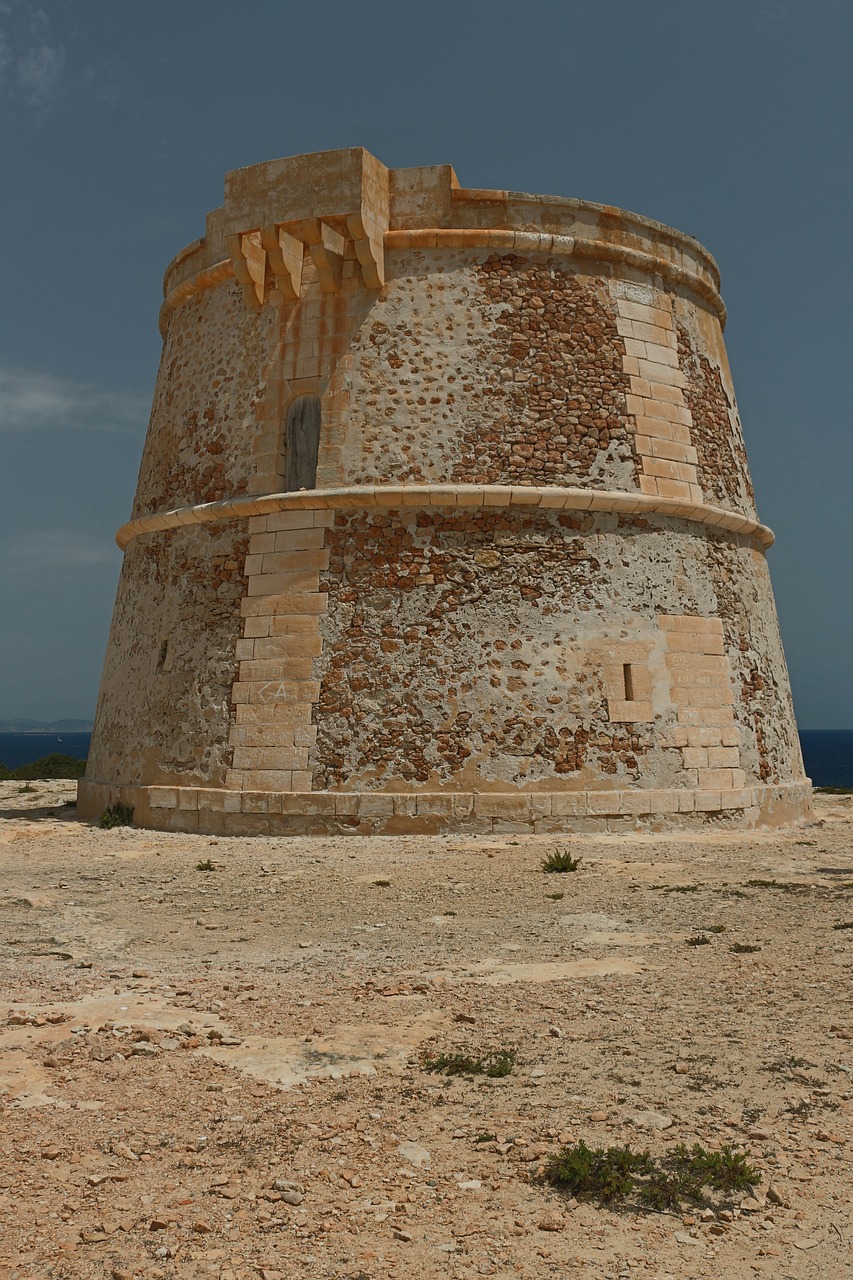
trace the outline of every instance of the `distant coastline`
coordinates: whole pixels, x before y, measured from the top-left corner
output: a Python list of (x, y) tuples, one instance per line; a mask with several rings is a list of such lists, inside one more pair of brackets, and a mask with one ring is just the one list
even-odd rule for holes
[(60, 733), (64, 732), (73, 733), (91, 733), (93, 726), (93, 720), (77, 719), (62, 719), (50, 722), (44, 722), (28, 718), (18, 718), (16, 719), (0, 719), (0, 734), (25, 734)]

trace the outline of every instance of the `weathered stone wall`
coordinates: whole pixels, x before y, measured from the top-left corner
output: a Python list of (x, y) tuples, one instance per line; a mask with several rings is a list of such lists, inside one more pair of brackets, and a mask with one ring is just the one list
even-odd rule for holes
[(636, 487), (636, 466), (632, 446), (633, 425), (626, 412), (627, 377), (623, 371), (624, 343), (616, 331), (616, 310), (601, 279), (581, 275), (567, 264), (483, 253), (475, 261), (457, 252), (448, 255), (394, 254), (384, 296), (371, 311), (353, 343), (343, 386), (347, 399), (345, 446), (337, 483), (554, 483), (619, 488)]
[(249, 479), (254, 475), (258, 408), (265, 391), (274, 326), (270, 314), (248, 313), (234, 281), (195, 296), (173, 315), (166, 335), (134, 505), (135, 516), (246, 493)]
[(227, 282), (191, 298), (170, 317), (134, 510), (135, 515), (242, 494), (274, 491), (283, 487), (282, 422), (291, 396), (312, 392), (322, 397), (323, 425), (318, 484), (423, 483), (555, 484), (636, 491), (714, 503), (755, 516), (743, 439), (717, 319), (671, 289), (634, 285), (584, 272), (570, 260), (473, 251), (398, 251), (387, 255), (387, 283), (379, 296), (366, 299), (353, 253), (347, 251), (339, 295), (323, 295), (310, 262), (305, 268), (306, 297), (285, 313), (247, 311), (237, 285)]
[(616, 311), (603, 279), (581, 276), (555, 261), (535, 261), (514, 255), (491, 254), (478, 268), (482, 288), (495, 320), (488, 328), (481, 376), (493, 412), (481, 431), (475, 423), (464, 424), (462, 462), (452, 478), (462, 482), (486, 483), (590, 485), (594, 487), (633, 488), (636, 484), (636, 460), (626, 398), (630, 388), (623, 366), (625, 345), (616, 328)]
[[(772, 699), (786, 696), (787, 680), (762, 562), (747, 546), (718, 533), (701, 540), (684, 522), (556, 513), (437, 512), (340, 515), (327, 531), (329, 611), (320, 620), (322, 650), (313, 667), (321, 689), (315, 712), (314, 789), (425, 788), (665, 787), (698, 784), (698, 777), (685, 775), (681, 747), (733, 749), (722, 731), (736, 725), (741, 758), (721, 757), (745, 775), (727, 779), (730, 788), (801, 772), (795, 738), (765, 727)], [(695, 614), (722, 620), (728, 666), (721, 694), (715, 689), (708, 715), (696, 724), (673, 691), (663, 618)], [(646, 716), (623, 723), (608, 670), (626, 660), (648, 687)], [(719, 659), (698, 654), (688, 664), (713, 670)], [(720, 704), (731, 705), (714, 726), (707, 722)], [(711, 757), (695, 767), (714, 768)]]
[(749, 776), (764, 784), (776, 784), (788, 778), (803, 776), (803, 764), (787, 673), (766, 558), (753, 549), (746, 550), (734, 561), (718, 538), (710, 538), (706, 552), (713, 569), (719, 616), (723, 622), (736, 696), (737, 718), (743, 734), (743, 760)]
[[(309, 296), (280, 337), (282, 367), (290, 370), (278, 398), (315, 389), (322, 397), (324, 428), (317, 484), (454, 483), (554, 484), (633, 491), (714, 504), (755, 517), (754, 496), (718, 320), (670, 288), (633, 285), (584, 272), (568, 260), (449, 250), (443, 253), (400, 251), (388, 255), (386, 286), (368, 311), (348, 260), (337, 304)], [(280, 444), (280, 421), (271, 413), (262, 446), (270, 469)], [(271, 470), (266, 488), (278, 487)]]
[(247, 586), (243, 573), (248, 546), (247, 521), (239, 521), (167, 531), (135, 539), (127, 552), (116, 600), (87, 772), (89, 779), (125, 783), (143, 779), (223, 786), (230, 757), (227, 734), (234, 715), (230, 696), (237, 671), (236, 646), (241, 624), (240, 605)]
[(694, 308), (681, 304), (676, 326), (679, 366), (685, 376), (684, 396), (692, 417), (691, 440), (697, 451), (697, 464), (705, 501), (752, 516), (755, 512), (755, 497), (748, 466), (745, 444), (719, 327), (707, 318), (698, 316)]

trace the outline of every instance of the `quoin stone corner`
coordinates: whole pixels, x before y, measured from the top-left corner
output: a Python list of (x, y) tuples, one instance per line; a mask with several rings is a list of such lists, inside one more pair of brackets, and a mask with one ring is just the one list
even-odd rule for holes
[(778, 824), (808, 816), (810, 806), (765, 554), (773, 535), (758, 519), (722, 333), (725, 318), (716, 263), (697, 241), (641, 216), (581, 200), (461, 187), (451, 166), (390, 169), (360, 148), (276, 160), (227, 174), (224, 204), (167, 269), (160, 321), (164, 347), (132, 516), (117, 536), (125, 554), (79, 811), (92, 818), (118, 799), (133, 806), (136, 823), (173, 830), (252, 834), (536, 831)]

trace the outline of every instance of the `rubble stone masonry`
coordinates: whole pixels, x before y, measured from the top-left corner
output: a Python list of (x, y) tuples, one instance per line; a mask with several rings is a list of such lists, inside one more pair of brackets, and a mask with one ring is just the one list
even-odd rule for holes
[[(696, 241), (630, 213), (571, 199), (461, 189), (449, 166), (393, 171), (356, 149), (273, 162), (227, 175), (225, 206), (208, 216), (205, 237), (181, 253), (167, 272), (161, 321), (164, 349), (131, 521), (118, 534), (125, 553), (80, 811), (94, 817), (115, 798), (133, 804), (136, 822), (169, 829), (240, 833), (474, 831), (775, 824), (807, 816), (809, 804), (765, 554), (773, 535), (758, 521), (722, 334), (725, 315), (715, 263)], [(285, 492), (287, 408), (300, 396), (313, 396), (321, 418), (316, 489)]]

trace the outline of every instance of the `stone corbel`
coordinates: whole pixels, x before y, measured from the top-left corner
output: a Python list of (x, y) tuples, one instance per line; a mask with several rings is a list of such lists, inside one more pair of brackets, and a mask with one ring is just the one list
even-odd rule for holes
[(267, 254), (261, 242), (260, 232), (230, 234), (226, 238), (226, 247), (233, 263), (235, 275), (240, 284), (247, 304), (254, 309), (260, 309), (263, 305), (267, 279)]
[(347, 216), (347, 228), (353, 240), (356, 254), (360, 264), (365, 285), (370, 288), (382, 288), (385, 282), (384, 243), (384, 229), (376, 220), (371, 218), (363, 211)]
[(282, 300), (286, 302), (296, 301), (300, 298), (304, 255), (304, 244), (281, 226), (270, 225), (262, 228), (260, 232), (260, 241), (267, 254), (268, 260), (276, 281), (276, 286)]
[[(381, 290), (385, 281), (385, 236), (390, 225), (391, 174), (381, 162), (360, 147), (278, 159), (226, 174), (224, 208), (215, 220), (224, 235), (235, 274), (251, 307), (256, 308), (268, 300), (274, 305), (292, 306), (303, 296), (306, 286), (304, 266), (306, 248), (317, 273), (317, 287), (324, 295), (338, 295), (343, 287)], [(345, 251), (353, 261), (344, 268)]]
[[(299, 300), (302, 288), (304, 253), (306, 246), (316, 269), (321, 290), (327, 294), (339, 293), (341, 285), (346, 238), (321, 218), (310, 218), (282, 224), (267, 224), (262, 229), (226, 235), (226, 246), (247, 304), (254, 309), (262, 308), (272, 276), (281, 302), (291, 303)], [(362, 213), (345, 216), (346, 228), (352, 237), (365, 286), (376, 289), (383, 287), (385, 277), (383, 240), (384, 234), (378, 223)]]
[(325, 294), (339, 293), (342, 276), (343, 260), (346, 241), (344, 237), (321, 219), (307, 219), (288, 224), (287, 231), (307, 245), (312, 260), (316, 268), (321, 289)]

